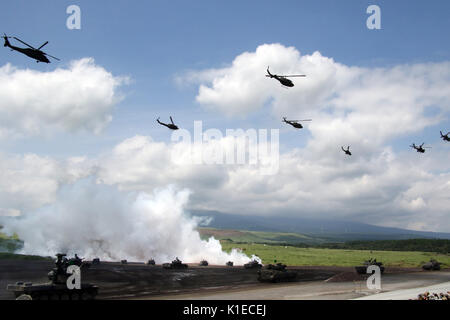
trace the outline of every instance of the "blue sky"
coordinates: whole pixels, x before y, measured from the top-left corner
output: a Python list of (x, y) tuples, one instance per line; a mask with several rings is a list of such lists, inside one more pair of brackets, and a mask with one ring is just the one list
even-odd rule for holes
[[(173, 81), (174, 76), (188, 70), (215, 68), (231, 63), (236, 56), (245, 51), (254, 51), (258, 45), (266, 43), (280, 43), (286, 46), (295, 46), (303, 55), (319, 50), (323, 55), (350, 66), (382, 67), (410, 63), (444, 61), (450, 58), (449, 42), (444, 40), (445, 30), (450, 30), (449, 1), (280, 1), (134, 1), (71, 1), (3, 1), (3, 9), (0, 14), (3, 32), (17, 36), (34, 45), (50, 40), (45, 50), (63, 60), (49, 65), (37, 65), (22, 55), (4, 50), (0, 50), (0, 61), (9, 62), (18, 67), (51, 70), (71, 60), (89, 56), (95, 58), (96, 62), (115, 75), (129, 75), (134, 82), (123, 88), (126, 98), (119, 106), (110, 127), (94, 144), (85, 143), (86, 137), (70, 136), (83, 152), (90, 153), (100, 145), (108, 146), (133, 133), (148, 134), (164, 140), (164, 134), (153, 124), (154, 116), (167, 114), (166, 110), (179, 119), (183, 119), (185, 127), (192, 126), (192, 120), (201, 118), (219, 128), (239, 125), (243, 127), (254, 127), (254, 118), (267, 127), (274, 119), (267, 120), (263, 114), (255, 115), (251, 122), (241, 119), (215, 121), (215, 115), (203, 111), (195, 102), (196, 86), (178, 88)], [(366, 25), (366, 8), (373, 3), (379, 5), (382, 13), (382, 30), (367, 30)], [(67, 18), (66, 8), (72, 4), (80, 5), (82, 15), (82, 30), (69, 30), (64, 26)], [(23, 141), (26, 147), (8, 146), (13, 149), (23, 151), (30, 146), (29, 141)], [(70, 153), (62, 143), (54, 153)], [(33, 140), (34, 152), (42, 152), (41, 146)], [(438, 140), (430, 136), (429, 141)]]
[[(380, 189), (393, 183), (396, 197), (393, 201), (387, 193), (336, 185), (336, 190), (331, 190), (323, 208), (311, 207), (311, 212), (324, 212), (336, 204), (334, 194), (344, 192), (335, 210), (355, 218), (357, 205), (345, 208), (345, 203), (353, 196), (362, 203), (380, 203), (376, 209), (367, 209), (358, 221), (393, 226), (402, 226), (402, 214), (393, 222), (379, 222), (373, 214), (391, 200), (394, 204), (391, 210), (404, 210), (418, 216), (417, 210), (427, 206), (431, 212), (439, 212), (449, 199), (445, 197), (449, 155), (447, 146), (439, 137), (439, 130), (450, 131), (448, 96), (450, 45), (447, 34), (450, 30), (450, 1), (374, 1), (357, 0), (339, 1), (140, 1), (46, 1), (4, 0), (0, 11), (1, 31), (37, 46), (48, 40), (45, 51), (61, 59), (46, 65), (4, 48), (0, 48), (0, 68), (8, 63), (17, 68), (50, 73), (58, 68), (67, 69), (70, 62), (88, 57), (95, 58), (95, 64), (116, 77), (129, 77), (129, 83), (118, 86), (115, 93), (124, 97), (111, 111), (112, 121), (96, 135), (89, 131), (60, 130), (47, 135), (34, 134), (0, 140), (2, 152), (12, 155), (34, 154), (62, 161), (68, 157), (85, 156), (94, 161), (106, 161), (100, 155), (112, 158), (111, 150), (125, 140), (137, 136), (150, 136), (157, 142), (169, 143), (171, 133), (154, 122), (158, 116), (167, 121), (171, 114), (181, 127), (192, 130), (194, 120), (203, 120), (203, 128), (280, 128), (281, 150), (290, 166), (297, 155), (287, 154), (293, 148), (299, 148), (299, 162), (309, 163), (298, 171), (301, 179), (315, 172), (319, 175), (310, 178), (311, 185), (292, 186), (281, 181), (289, 178), (290, 168), (285, 167), (282, 176), (275, 183), (280, 183), (279, 188), (306, 189), (292, 196), (289, 189), (273, 202), (288, 203), (289, 207), (279, 209), (289, 214), (310, 190), (316, 190), (311, 181), (319, 180), (324, 184), (316, 189), (322, 191), (330, 180), (352, 177), (359, 174), (362, 185), (367, 187), (366, 178), (373, 177), (372, 185)], [(265, 77), (265, 64), (250, 74), (231, 64), (248, 52), (255, 62), (257, 48), (288, 55), (290, 47), (315, 61), (317, 74), (311, 74), (312, 81), (320, 80), (317, 86), (296, 78), (296, 89), (277, 92), (279, 84)], [(274, 87), (263, 105), (251, 110), (243, 103), (241, 110), (230, 116), (223, 113), (217, 100), (209, 110), (198, 100), (212, 98), (199, 92), (202, 85), (211, 88), (209, 94), (225, 97), (243, 94), (243, 102), (253, 103), (252, 97), (266, 94), (253, 88), (261, 85)], [(224, 196), (202, 196), (206, 189), (198, 185), (195, 176), (175, 182), (194, 190), (194, 208), (213, 209), (210, 204)], [(81, 9), (81, 30), (66, 29), (66, 7), (77, 4)], [(316, 119), (302, 131), (295, 131), (281, 123), (281, 115)], [(381, 8), (381, 30), (368, 30), (366, 8), (373, 3)], [(352, 166), (342, 157), (335, 166), (333, 160), (342, 155), (339, 146), (348, 143), (360, 148), (352, 159), (359, 163)], [(432, 144), (434, 157), (416, 158), (417, 154), (408, 147), (411, 142)], [(421, 112), (415, 113), (415, 105), (398, 109), (411, 101), (425, 106), (423, 116), (442, 115), (438, 123), (426, 124)], [(334, 86), (348, 105), (339, 106), (332, 96), (322, 100), (320, 93)], [(255, 199), (250, 192), (227, 208), (232, 213), (241, 209), (235, 205), (240, 201), (256, 212), (258, 208), (250, 203)], [(421, 168), (410, 172), (408, 176), (420, 176), (419, 180), (405, 181), (403, 185), (396, 185), (402, 177), (403, 164), (410, 169), (418, 162)], [(406, 227), (436, 229), (441, 216), (436, 214), (433, 224), (414, 220)], [(204, 71), (217, 70), (214, 81), (223, 81), (226, 91), (213, 86), (211, 79), (206, 79)], [(161, 181), (141, 187), (147, 191), (174, 180), (168, 167), (168, 173)], [(435, 181), (445, 185), (440, 190), (444, 195), (435, 197), (425, 192)], [(221, 72), (249, 86), (230, 93), (227, 88), (234, 87)], [(378, 98), (398, 84), (399, 88), (389, 96), (391, 105), (379, 105)], [(223, 172), (219, 169), (203, 179), (219, 184), (229, 178), (216, 178)], [(427, 63), (437, 63), (431, 72), (424, 68), (423, 84), (420, 66)], [(320, 103), (324, 101), (333, 107), (333, 119)], [(248, 179), (258, 187), (270, 189), (264, 182)], [(138, 139), (128, 143), (158, 147)], [(333, 172), (326, 178), (320, 176), (333, 170), (343, 171), (343, 176)], [(143, 182), (134, 181), (130, 189), (143, 186)], [(201, 80), (189, 81), (189, 74), (195, 74)], [(304, 97), (306, 101), (296, 110), (296, 103)], [(261, 75), (253, 82), (247, 80), (256, 73)], [(106, 167), (121, 168), (117, 163), (107, 163)], [(320, 169), (309, 165), (322, 161)], [(115, 182), (114, 178), (104, 173), (106, 180)], [(448, 222), (439, 231), (449, 231)], [(293, 64), (307, 65), (292, 58)], [(237, 110), (238, 100), (229, 110)], [(328, 73), (331, 80), (320, 78)], [(321, 57), (312, 57), (317, 50)], [(341, 139), (347, 134), (350, 142)], [(365, 126), (374, 125), (373, 132)], [(435, 168), (443, 163), (438, 173)], [(376, 81), (371, 83), (372, 72)], [(363, 91), (367, 98), (359, 96)]]

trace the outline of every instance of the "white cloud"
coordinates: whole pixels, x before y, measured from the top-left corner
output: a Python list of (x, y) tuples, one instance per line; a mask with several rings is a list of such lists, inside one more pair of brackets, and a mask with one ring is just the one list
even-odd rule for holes
[(56, 193), (62, 184), (72, 183), (83, 177), (87, 176), (93, 172), (92, 165), (84, 158), (71, 158), (61, 161), (57, 161), (50, 157), (42, 157), (34, 154), (16, 155), (0, 154), (0, 208), (4, 208), (2, 215), (16, 215), (19, 213), (35, 209), (55, 201)]
[(48, 72), (41, 72), (28, 69), (19, 69), (8, 64), (0, 68), (0, 136), (24, 136), (44, 134), (54, 129), (69, 131), (85, 130), (91, 132), (98, 133), (111, 121), (113, 108), (120, 99), (117, 89), (126, 82), (127, 78), (113, 76), (110, 72), (95, 64), (93, 58), (85, 58), (80, 60), (72, 61), (66, 69), (59, 68)]
[[(74, 159), (64, 162), (39, 157), (32, 161), (26, 161), (31, 155), (10, 159), (2, 164), (2, 181), (17, 180), (15, 184), (0, 184), (0, 198), (7, 202), (0, 207), (7, 209), (35, 208), (38, 204), (53, 202), (59, 186), (90, 174), (94, 175), (99, 183), (118, 186), (120, 190), (152, 192), (171, 183), (192, 191), (189, 206), (194, 209), (206, 209), (241, 214), (283, 215), (346, 219), (386, 226), (450, 232), (450, 221), (447, 216), (450, 205), (450, 157), (446, 142), (440, 141), (430, 152), (420, 155), (411, 150), (398, 152), (389, 144), (396, 138), (417, 132), (442, 120), (450, 110), (450, 62), (419, 64), (374, 69), (350, 67), (340, 64), (318, 53), (302, 56), (296, 49), (275, 44), (260, 46), (255, 52), (242, 54), (227, 68), (190, 73), (189, 79), (202, 82), (197, 100), (209, 108), (231, 115), (243, 114), (257, 110), (268, 102), (274, 115), (296, 118), (314, 118), (307, 128), (312, 134), (304, 148), (295, 148), (280, 155), (279, 173), (275, 175), (261, 175), (258, 167), (246, 165), (194, 165), (181, 156), (174, 161), (173, 156), (201, 151), (182, 143), (172, 144), (155, 141), (149, 137), (137, 136), (122, 141), (111, 150), (93, 159)], [(275, 80), (265, 78), (263, 73), (268, 64), (275, 73), (305, 73), (308, 77), (295, 79), (296, 86), (288, 90), (282, 88)], [(352, 157), (345, 156), (340, 149), (341, 145), (351, 145)], [(229, 141), (225, 138), (213, 142), (212, 146), (227, 146)], [(425, 114), (429, 106), (439, 110), (432, 116)]]
[[(374, 144), (378, 147), (392, 138), (419, 131), (444, 119), (443, 114), (450, 111), (450, 62), (416, 64), (374, 69), (346, 66), (316, 52), (310, 55), (302, 55), (293, 47), (286, 47), (280, 44), (265, 44), (258, 47), (255, 52), (246, 52), (237, 56), (229, 67), (188, 73), (185, 80), (200, 83), (198, 94), (196, 100), (207, 109), (217, 111), (230, 116), (247, 114), (261, 109), (268, 103), (274, 115), (280, 118), (284, 116), (296, 119), (313, 118), (313, 122), (308, 125), (313, 137), (309, 144), (317, 152), (341, 143), (356, 144), (367, 149)], [(307, 74), (306, 78), (292, 78), (295, 84), (294, 88), (284, 89), (277, 80), (264, 77), (264, 72), (269, 64), (273, 74)], [(433, 116), (424, 115), (428, 107), (434, 107), (439, 110), (438, 114)]]

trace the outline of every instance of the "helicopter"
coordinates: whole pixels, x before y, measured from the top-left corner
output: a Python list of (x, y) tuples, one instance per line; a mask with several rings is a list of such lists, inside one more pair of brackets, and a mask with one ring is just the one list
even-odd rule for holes
[(287, 120), (286, 117), (283, 117), (283, 122), (289, 124), (295, 128), (300, 129), (304, 128), (303, 127), (299, 122), (304, 121), (312, 121), (312, 119), (298, 120)]
[(165, 126), (172, 130), (177, 130), (179, 129), (178, 126), (175, 125), (171, 116), (170, 115), (170, 119), (172, 123), (171, 124), (167, 124), (159, 121), (159, 117), (158, 116), (157, 122), (161, 125)]
[(349, 149), (351, 147), (348, 146), (346, 151), (341, 145), (341, 148), (345, 153), (346, 154), (350, 156), (352, 155), (352, 154)]
[(449, 138), (450, 132), (446, 133), (448, 134), (443, 135), (442, 131), (440, 131), (441, 138), (445, 141), (449, 141), (450, 143), (450, 136)]
[[(35, 59), (37, 63), (42, 62), (46, 63), (50, 63), (50, 61), (47, 57), (47, 56), (57, 60), (61, 60), (44, 52), (39, 49), (41, 49), (46, 45), (48, 44), (48, 40), (38, 48), (37, 49), (28, 44), (16, 37), (10, 37), (5, 34), (4, 33), (3, 39), (4, 37), (4, 47), (8, 47), (13, 51), (17, 51), (28, 56), (29, 57)], [(12, 38), (24, 44), (30, 48), (21, 48), (11, 45), (8, 39), (8, 38)]]
[(306, 77), (306, 75), (284, 75), (282, 76), (271, 74), (268, 66), (267, 70), (267, 74), (266, 77), (273, 78), (277, 79), (281, 84), (287, 87), (294, 87), (294, 86), (293, 82), (289, 79), (286, 78), (291, 77)]
[(421, 153), (425, 153), (425, 148), (432, 148), (430, 147), (423, 147), (424, 143), (423, 143), (419, 146), (417, 146), (413, 143), (410, 147), (415, 149), (417, 152)]

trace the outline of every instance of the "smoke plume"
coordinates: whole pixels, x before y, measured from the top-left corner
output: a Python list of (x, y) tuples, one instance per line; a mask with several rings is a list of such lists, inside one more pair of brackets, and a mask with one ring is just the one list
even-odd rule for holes
[(224, 264), (228, 261), (233, 261), (237, 265), (243, 264), (251, 260), (246, 255), (234, 249), (231, 253), (224, 252), (219, 241), (213, 238), (202, 240), (196, 228), (199, 220), (187, 215), (184, 209), (189, 197), (189, 190), (177, 190), (172, 185), (164, 189), (155, 190), (152, 194), (132, 192), (125, 193), (112, 186), (95, 183), (93, 178), (79, 180), (73, 184), (60, 187), (56, 202), (12, 220), (4, 227), (7, 232), (16, 232), (24, 242), (22, 253), (48, 256), (61, 252), (71, 255), (75, 253), (87, 259), (98, 257), (103, 260), (114, 260), (127, 259), (131, 261), (145, 261), (153, 257), (159, 263), (168, 262), (178, 257), (185, 262), (198, 262), (205, 258), (211, 264)]

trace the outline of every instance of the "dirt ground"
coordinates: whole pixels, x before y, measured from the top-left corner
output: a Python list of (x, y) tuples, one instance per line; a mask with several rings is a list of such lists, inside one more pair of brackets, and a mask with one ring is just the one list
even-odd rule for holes
[[(248, 290), (271, 290), (275, 295), (268, 295), (268, 299), (276, 299), (276, 288), (283, 286), (308, 285), (319, 284), (320, 288), (345, 286), (349, 284), (346, 288), (354, 288), (356, 282), (363, 283), (366, 276), (357, 275), (353, 268), (347, 267), (288, 267), (291, 271), (296, 271), (298, 275), (296, 283), (273, 284), (261, 283), (257, 280), (257, 269), (245, 269), (241, 266), (228, 267), (224, 266), (214, 266), (202, 267), (195, 265), (190, 265), (188, 269), (182, 270), (163, 269), (160, 265), (152, 266), (141, 264), (124, 264), (108, 262), (103, 262), (98, 265), (93, 265), (88, 269), (82, 271), (82, 282), (96, 284), (99, 288), (97, 299), (170, 299), (204, 297), (210, 297), (214, 298), (214, 294), (225, 294), (226, 299), (233, 299), (233, 292), (242, 292)], [(48, 281), (47, 274), (54, 266), (52, 262), (37, 261), (0, 260), (0, 300), (7, 300), (14, 299), (14, 295), (6, 290), (7, 284), (13, 284), (19, 281), (41, 283)], [(392, 276), (403, 274), (424, 274), (418, 269), (411, 269), (387, 268), (385, 274)], [(235, 295), (236, 299), (240, 296), (245, 297), (245, 295)], [(285, 298), (280, 292), (280, 299)]]

